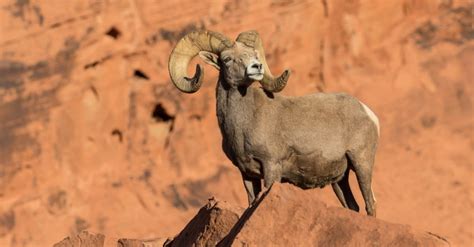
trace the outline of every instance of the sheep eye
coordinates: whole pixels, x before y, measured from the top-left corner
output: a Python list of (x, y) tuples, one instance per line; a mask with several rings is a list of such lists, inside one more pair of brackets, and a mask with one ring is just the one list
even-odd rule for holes
[(224, 59), (223, 57), (223, 62), (226, 63), (230, 62), (232, 59), (229, 57), (225, 57)]

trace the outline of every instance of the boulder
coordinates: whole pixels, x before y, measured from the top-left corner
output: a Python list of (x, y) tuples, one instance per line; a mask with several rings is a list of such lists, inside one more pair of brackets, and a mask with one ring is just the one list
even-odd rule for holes
[(200, 209), (198, 213), (174, 239), (164, 246), (214, 246), (228, 234), (238, 221), (243, 210), (242, 208), (233, 206), (225, 202), (219, 202), (214, 199), (210, 199), (206, 205)]
[(104, 246), (105, 236), (102, 234), (92, 234), (86, 231), (84, 231), (75, 236), (71, 236), (67, 237), (58, 243), (54, 244), (54, 246), (52, 247), (102, 247)]
[(159, 238), (146, 240), (134, 239), (127, 239), (123, 238), (125, 239), (119, 239), (117, 243), (117, 247), (162, 247), (166, 241), (168, 239)]

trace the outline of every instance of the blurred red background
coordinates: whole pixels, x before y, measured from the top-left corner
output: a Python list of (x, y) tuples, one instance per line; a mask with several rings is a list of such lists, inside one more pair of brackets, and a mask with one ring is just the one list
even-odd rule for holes
[[(200, 91), (192, 95), (182, 94), (170, 84), (166, 61), (174, 44), (187, 32), (197, 29), (207, 29), (220, 32), (233, 39), (241, 32), (252, 29), (258, 30), (264, 42), (268, 62), (275, 75), (289, 67), (293, 73), (283, 94), (296, 96), (317, 92), (347, 92), (356, 96), (372, 108), (381, 120), (381, 141), (376, 161), (373, 184), (378, 203), (378, 218), (393, 222), (407, 224), (445, 236), (455, 246), (467, 246), (473, 242), (473, 198), (472, 194), (473, 160), (473, 66), (474, 56), (473, 3), (467, 0), (404, 0), (300, 1), (286, 0), (166, 1), (120, 0), (115, 1), (1, 0), (0, 5), (0, 246), (46, 246), (85, 229), (116, 237), (144, 238), (172, 236), (178, 233), (210, 196), (243, 206), (247, 203), (239, 172), (221, 152), (221, 139), (215, 115), (215, 87), (217, 71), (207, 65), (205, 82)], [(311, 194), (332, 205), (340, 205), (330, 188), (315, 189)], [(358, 202), (363, 205), (357, 189)]]

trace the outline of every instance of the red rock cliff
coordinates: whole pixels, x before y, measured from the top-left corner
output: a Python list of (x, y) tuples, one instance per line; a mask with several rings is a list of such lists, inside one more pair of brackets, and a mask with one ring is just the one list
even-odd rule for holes
[[(168, 56), (177, 39), (191, 30), (205, 28), (221, 32), (234, 39), (241, 30), (257, 29), (264, 42), (270, 67), (275, 74), (288, 67), (294, 72), (284, 93), (290, 96), (322, 91), (345, 91), (358, 97), (373, 109), (381, 121), (381, 141), (374, 174), (374, 188), (378, 201), (378, 218), (440, 233), (457, 246), (472, 243), (472, 205), (471, 190), (473, 138), (472, 132), (473, 54), (472, 2), (466, 0), (320, 1), (267, 0), (263, 1), (143, 1), (77, 1), (3, 0), (0, 6), (0, 246), (36, 246), (51, 245), (63, 237), (86, 229), (113, 237), (129, 236), (143, 239), (171, 235), (179, 231), (211, 195), (245, 207), (246, 198), (239, 174), (222, 153), (215, 112), (214, 92), (216, 72), (207, 65), (204, 87), (194, 95), (183, 95), (170, 84), (167, 69)], [(312, 196), (321, 198), (331, 205), (339, 205), (330, 189), (310, 191)]]

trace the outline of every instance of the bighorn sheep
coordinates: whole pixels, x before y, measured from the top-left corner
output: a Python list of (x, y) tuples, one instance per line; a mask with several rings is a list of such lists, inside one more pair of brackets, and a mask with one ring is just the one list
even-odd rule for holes
[[(178, 89), (186, 93), (195, 93), (202, 85), (203, 73), (201, 66), (197, 65), (195, 75), (191, 78), (187, 77), (187, 68), (191, 59), (197, 55), (220, 71), (217, 87), (217, 117), (223, 140), (222, 146), (226, 155), (241, 172), (248, 197), (250, 206), (261, 191), (261, 178), (268, 189), (274, 182), (288, 182), (304, 189), (319, 187), (331, 184), (342, 205), (355, 211), (359, 211), (359, 207), (351, 191), (348, 178), (350, 169), (355, 172), (365, 202), (367, 214), (376, 216), (376, 203), (371, 186), (372, 172), (379, 134), (379, 125), (377, 117), (368, 107), (352, 96), (341, 93), (320, 93), (299, 97), (286, 97), (273, 94), (282, 90), (286, 84), (290, 73), (287, 69), (280, 77), (273, 77), (267, 65), (261, 39), (256, 31), (242, 32), (234, 43), (221, 34), (209, 31), (195, 31), (184, 36), (176, 45), (169, 58), (169, 69), (171, 80)], [(249, 87), (255, 81), (259, 81), (263, 88)]]

